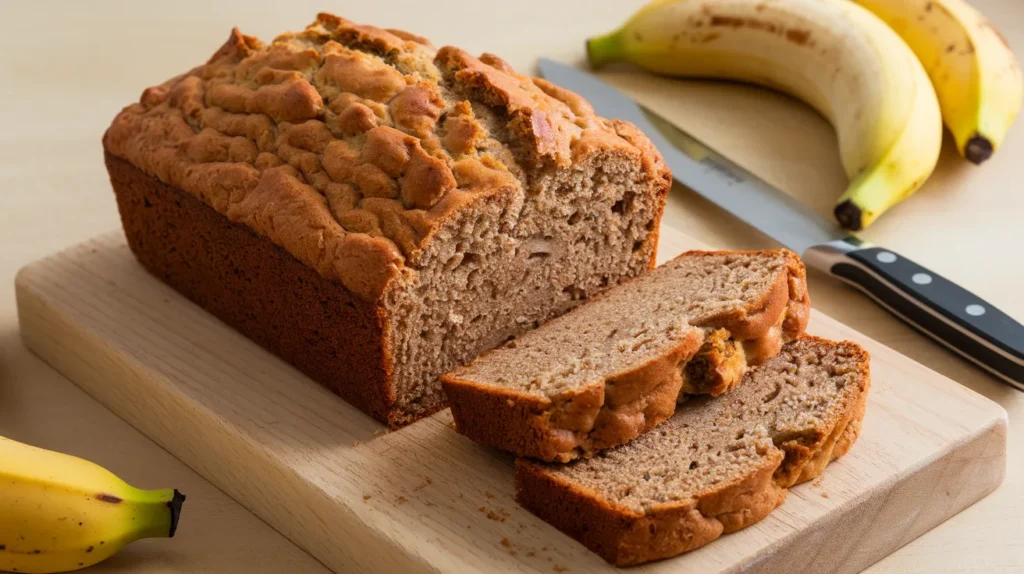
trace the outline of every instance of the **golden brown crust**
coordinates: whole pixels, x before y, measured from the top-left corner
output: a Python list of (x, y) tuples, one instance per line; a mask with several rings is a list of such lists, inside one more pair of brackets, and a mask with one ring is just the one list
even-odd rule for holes
[(808, 320), (810, 309), (810, 301), (806, 286), (806, 269), (803, 263), (795, 253), (787, 249), (756, 251), (709, 251), (695, 250), (682, 253), (680, 257), (694, 254), (713, 255), (760, 255), (785, 258), (785, 273), (779, 273), (775, 278), (772, 287), (764, 292), (763, 296), (745, 308), (735, 310), (729, 315), (711, 317), (697, 326), (721, 328), (728, 330), (734, 340), (741, 341), (755, 340), (771, 335), (772, 328), (778, 324), (781, 316), (785, 318), (783, 325), (788, 340), (798, 337), (804, 330)]
[[(817, 437), (808, 446), (806, 438), (779, 445), (786, 451), (786, 459), (775, 474), (775, 481), (782, 487), (787, 488), (816, 478), (830, 462), (847, 453), (859, 435), (867, 404), (868, 392), (870, 388), (870, 356), (864, 349), (852, 342), (845, 341), (840, 343), (832, 343), (845, 347), (847, 352), (857, 357), (859, 393), (849, 399), (842, 409), (843, 416), (834, 421), (831, 432)], [(801, 339), (821, 341), (826, 341), (817, 337), (805, 336)]]
[(842, 347), (856, 357), (858, 392), (844, 403), (836, 420), (830, 421), (830, 431), (814, 438), (777, 444), (764, 458), (765, 464), (756, 472), (727, 482), (714, 490), (702, 493), (690, 500), (657, 504), (642, 514), (615, 504), (594, 491), (546, 470), (545, 465), (525, 458), (517, 458), (515, 483), (517, 500), (521, 505), (617, 566), (630, 566), (673, 556), (696, 549), (718, 538), (721, 534), (737, 531), (761, 520), (783, 502), (790, 486), (815, 478), (831, 462), (847, 452), (857, 437), (864, 414), (870, 382), (869, 357), (866, 351), (851, 342), (832, 343), (815, 337), (802, 338)]
[[(619, 149), (639, 158), (658, 192), (668, 192), (668, 170), (645, 138), (628, 125), (599, 118), (579, 96), (521, 75), (492, 54), (477, 59), (455, 48), (434, 49), (426, 39), (402, 31), (363, 26), (322, 13), (302, 32), (283, 34), (267, 45), (236, 30), (206, 64), (143, 92), (139, 103), (128, 106), (117, 116), (104, 137), (105, 150), (164, 182), (191, 194), (228, 218), (263, 235), (327, 278), (336, 279), (361, 298), (375, 302), (404, 267), (414, 268), (436, 231), (479, 194), (523, 193), (524, 178), (549, 166), (564, 166)], [(489, 105), (510, 119), (501, 134), (491, 133), (472, 105)]]
[(594, 491), (575, 483), (564, 480), (557, 474), (546, 472), (543, 465), (524, 458), (517, 458), (516, 465), (515, 486), (517, 501), (526, 508), (616, 566), (630, 566), (673, 556), (696, 549), (713, 541), (723, 534), (737, 531), (761, 520), (784, 501), (787, 491), (773, 482), (773, 472), (785, 456), (776, 450), (765, 458), (765, 464), (755, 473), (739, 478), (717, 490), (700, 495), (691, 500), (659, 504), (646, 513), (639, 513), (610, 504)]
[[(677, 402), (686, 394), (721, 395), (739, 383), (748, 366), (756, 365), (778, 354), (784, 342), (802, 334), (807, 319), (789, 320), (794, 312), (806, 318), (809, 302), (805, 289), (793, 289), (805, 284), (805, 268), (799, 258), (788, 250), (755, 252), (689, 251), (678, 257), (731, 254), (783, 256), (787, 263), (763, 295), (747, 307), (700, 323), (708, 332), (703, 336), (694, 335), (687, 344), (684, 355), (671, 354), (660, 358), (656, 368), (651, 364), (640, 367), (631, 375), (623, 374), (582, 389), (571, 390), (554, 401), (531, 394), (483, 384), (450, 373), (442, 376), (442, 384), (449, 401), (458, 432), (478, 442), (546, 461), (566, 462), (632, 440), (671, 416)], [(792, 334), (783, 327), (787, 321), (799, 330)], [(664, 371), (663, 366), (674, 365), (674, 372)], [(671, 388), (676, 391), (669, 402)]]
[(623, 443), (649, 430), (673, 414), (681, 383), (681, 366), (701, 347), (702, 333), (694, 328), (673, 348), (661, 355), (600, 382), (553, 399), (506, 389), (485, 386), (450, 373), (443, 376), (442, 381), (459, 432), (477, 441), (520, 454), (545, 460), (565, 462), (576, 458), (582, 453), (589, 453)]

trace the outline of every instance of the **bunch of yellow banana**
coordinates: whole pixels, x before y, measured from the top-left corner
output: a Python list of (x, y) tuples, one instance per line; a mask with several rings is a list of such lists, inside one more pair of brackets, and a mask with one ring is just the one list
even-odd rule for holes
[(999, 146), (1017, 115), (1024, 99), (1024, 79), (1018, 63), (1005, 40), (985, 17), (963, 0), (853, 0), (881, 18), (907, 42), (924, 66), (936, 90), (944, 122), (954, 136), (959, 152), (972, 163), (980, 163), (988, 159)]
[(626, 61), (659, 73), (686, 77), (731, 79), (770, 86), (807, 102), (831, 122), (837, 133), (842, 162), (850, 182), (836, 205), (835, 216), (844, 227), (856, 230), (869, 226), (879, 215), (920, 188), (935, 168), (941, 146), (943, 116), (957, 139), (959, 147), (971, 161), (982, 161), (999, 145), (1020, 106), (1022, 89), (1020, 71), (1010, 51), (977, 13), (958, 0), (656, 0), (637, 12), (620, 30), (588, 40), (588, 55), (595, 68), (613, 61)]
[(78, 458), (33, 447), (0, 437), (0, 571), (25, 573), (66, 572), (91, 566), (111, 556), (126, 544), (142, 538), (173, 536), (185, 497), (176, 490), (142, 490), (132, 487), (102, 467)]

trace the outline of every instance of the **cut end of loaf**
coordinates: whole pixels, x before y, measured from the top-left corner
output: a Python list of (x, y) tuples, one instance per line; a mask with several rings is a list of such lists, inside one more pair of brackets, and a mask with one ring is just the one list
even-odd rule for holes
[(396, 413), (403, 420), (413, 421), (448, 404), (439, 381), (441, 376), (481, 354), (559, 315), (615, 285), (649, 270), (655, 257), (658, 224), (665, 197), (653, 186), (635, 157), (599, 156), (545, 180), (538, 194), (525, 200), (516, 194), (495, 197), (466, 208), (440, 232), (423, 255), (421, 268), (397, 284), (384, 300), (395, 367)]
[(839, 343), (808, 337), (787, 344), (778, 356), (749, 371), (736, 391), (715, 399), (691, 400), (666, 422), (628, 444), (562, 466), (521, 459), (517, 460), (517, 498), (522, 505), (617, 565), (631, 565), (677, 555), (760, 520), (782, 501), (787, 487), (816, 477), (830, 461), (846, 453), (857, 437), (870, 384), (867, 353), (853, 343)]

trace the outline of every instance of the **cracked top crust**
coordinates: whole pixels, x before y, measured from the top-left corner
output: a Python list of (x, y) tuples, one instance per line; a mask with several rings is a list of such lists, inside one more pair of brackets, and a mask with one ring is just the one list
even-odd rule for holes
[(233, 221), (242, 223), (279, 245), (326, 277), (336, 278), (361, 298), (377, 300), (390, 280), (406, 269), (415, 269), (429, 239), (442, 223), (477, 200), (500, 193), (525, 193), (543, 170), (564, 168), (597, 151), (620, 152), (637, 158), (648, 178), (668, 180), (668, 171), (648, 141), (629, 123), (598, 118), (585, 99), (545, 81), (516, 74), (507, 63), (489, 53), (476, 58), (454, 47), (435, 48), (425, 39), (405, 32), (358, 25), (333, 15), (322, 14), (302, 32), (283, 34), (267, 45), (234, 29), (226, 43), (203, 65), (143, 92), (140, 101), (123, 109), (103, 137), (106, 150), (168, 184), (190, 193)]

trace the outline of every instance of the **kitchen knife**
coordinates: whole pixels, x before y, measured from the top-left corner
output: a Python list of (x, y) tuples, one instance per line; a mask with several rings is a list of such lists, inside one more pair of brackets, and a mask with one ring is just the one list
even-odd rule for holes
[(648, 136), (665, 159), (676, 180), (801, 255), (806, 263), (840, 279), (863, 291), (895, 316), (1018, 389), (1024, 390), (1024, 326), (974, 294), (890, 249), (870, 244), (846, 233), (834, 224), (657, 115), (641, 107), (630, 98), (586, 72), (549, 59), (540, 59), (539, 68), (546, 80), (579, 94), (588, 100), (600, 116), (630, 121)]

